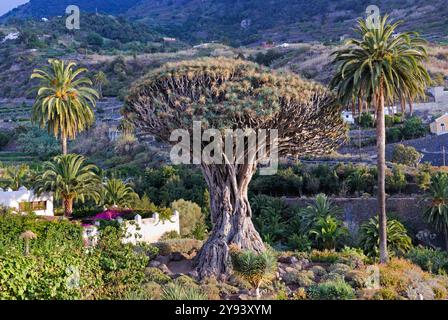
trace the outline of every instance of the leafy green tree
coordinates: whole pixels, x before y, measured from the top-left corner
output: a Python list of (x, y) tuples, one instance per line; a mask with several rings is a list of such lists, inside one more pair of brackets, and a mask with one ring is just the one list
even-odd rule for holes
[(83, 156), (74, 154), (56, 156), (53, 161), (44, 163), (44, 172), (36, 178), (35, 189), (38, 194), (46, 192), (53, 192), (55, 197), (63, 200), (64, 214), (66, 217), (70, 217), (73, 211), (73, 203), (75, 200), (83, 202), (87, 199), (92, 199), (97, 202), (101, 199), (101, 180), (97, 173), (99, 168), (91, 164), (85, 164), (86, 160)]
[(424, 218), (431, 224), (435, 227), (438, 232), (443, 232), (445, 239), (445, 244), (447, 252), (448, 250), (448, 175), (445, 173), (438, 173), (432, 177), (431, 182), (426, 198), (429, 203), (427, 208), (424, 213)]
[(386, 185), (387, 189), (393, 192), (402, 192), (406, 186), (407, 182), (405, 174), (403, 171), (402, 166), (398, 165), (395, 165), (392, 170), (391, 174), (387, 173), (386, 176)]
[(124, 207), (128, 208), (138, 199), (138, 195), (134, 191), (129, 185), (118, 179), (108, 179), (105, 183), (103, 187), (103, 204), (106, 206)]
[[(280, 74), (246, 61), (223, 58), (207, 58), (190, 61), (168, 64), (152, 72), (137, 82), (131, 90), (125, 106), (125, 114), (140, 130), (153, 134), (162, 140), (173, 143), (170, 139), (171, 133), (176, 129), (187, 130), (193, 137), (193, 121), (200, 119), (203, 130), (213, 128), (223, 135), (227, 129), (257, 130), (266, 128), (278, 130), (278, 142), (279, 157), (287, 154), (300, 155), (331, 152), (345, 136), (345, 127), (340, 116), (340, 107), (330, 93), (318, 84), (304, 81), (293, 75)], [(251, 220), (251, 210), (247, 193), (249, 183), (256, 169), (259, 160), (246, 156), (254, 150), (245, 149), (244, 165), (236, 162), (236, 154), (224, 164), (208, 163), (201, 161), (201, 168), (210, 192), (211, 206), (211, 218), (214, 228), (197, 257), (198, 269), (201, 277), (230, 273), (229, 245), (233, 243), (239, 245), (243, 250), (264, 251), (265, 247)], [(217, 151), (213, 157), (223, 159), (223, 152)], [(271, 150), (275, 147), (268, 141), (265, 150)]]
[(392, 162), (393, 162), (404, 165), (416, 167), (419, 163), (422, 158), (422, 155), (413, 147), (409, 146), (405, 146), (402, 144), (397, 144), (394, 148), (392, 156)]
[(92, 32), (88, 34), (87, 39), (87, 43), (92, 46), (98, 47), (102, 47), (104, 44), (104, 39), (98, 34), (94, 32)]
[(5, 175), (7, 187), (9, 187), (13, 190), (17, 190), (22, 186), (27, 186), (30, 181), (31, 176), (31, 172), (29, 166), (25, 165), (20, 165), (18, 166), (11, 166), (7, 167)]
[(190, 201), (187, 201), (183, 199), (180, 199), (172, 202), (171, 207), (173, 211), (176, 210), (179, 212), (180, 218), (180, 232), (181, 236), (189, 236), (193, 231), (197, 225), (205, 225), (205, 220), (203, 215), (201, 211), (201, 207), (195, 203)]
[(40, 79), (40, 84), (33, 108), (33, 121), (38, 123), (42, 128), (46, 127), (49, 133), (60, 138), (62, 145), (62, 153), (67, 155), (67, 139), (72, 139), (76, 138), (77, 133), (83, 131), (94, 123), (94, 117), (93, 106), (94, 108), (99, 94), (92, 88), (92, 82), (87, 78), (79, 76), (88, 70), (84, 68), (74, 69), (76, 64), (72, 62), (67, 63), (61, 60), (49, 59), (49, 67), (42, 69), (35, 69), (31, 75), (31, 79)]
[(100, 70), (94, 76), (94, 83), (98, 90), (100, 100), (101, 99), (103, 98), (103, 87), (108, 83), (108, 79), (106, 74), (104, 72)]
[(419, 138), (424, 136), (428, 133), (428, 129), (427, 125), (424, 125), (422, 121), (419, 117), (411, 117), (404, 122), (402, 129), (402, 134), (405, 139), (414, 139)]
[(346, 43), (346, 47), (335, 52), (333, 63), (337, 65), (337, 70), (329, 86), (336, 89), (342, 103), (349, 104), (353, 96), (362, 92), (364, 97), (376, 107), (377, 148), (378, 156), (378, 195), (380, 235), (380, 261), (385, 264), (388, 260), (387, 243), (387, 227), (385, 181), (385, 124), (384, 109), (386, 101), (392, 102), (402, 94), (407, 97), (424, 96), (424, 91), (431, 78), (424, 66), (424, 62), (427, 58), (426, 42), (415, 33), (397, 33), (396, 30), (400, 23), (389, 24), (387, 15), (380, 18), (377, 25), (373, 26), (360, 18), (356, 31), (361, 39), (349, 39)]

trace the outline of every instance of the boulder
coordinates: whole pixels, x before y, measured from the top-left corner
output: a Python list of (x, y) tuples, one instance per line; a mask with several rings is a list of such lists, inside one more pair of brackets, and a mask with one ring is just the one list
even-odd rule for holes
[(162, 264), (161, 262), (156, 260), (153, 260), (149, 262), (148, 266), (153, 268), (157, 268), (158, 267)]

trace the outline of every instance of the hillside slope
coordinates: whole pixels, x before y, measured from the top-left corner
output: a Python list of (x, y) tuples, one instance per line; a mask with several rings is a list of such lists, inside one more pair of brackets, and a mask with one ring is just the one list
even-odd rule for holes
[[(350, 33), (356, 19), (364, 15), (366, 7), (373, 3), (368, 0), (214, 0), (31, 0), (31, 2), (22, 6), (3, 17), (3, 21), (13, 17), (19, 18), (63, 15), (67, 4), (75, 4), (80, 6), (82, 12), (100, 12), (117, 15), (123, 15), (131, 19), (144, 22), (162, 33), (174, 36), (193, 43), (216, 40), (234, 45), (243, 45), (271, 40), (278, 42), (297, 41), (339, 41), (342, 36)], [(445, 0), (381, 0), (376, 2), (382, 13), (390, 13), (394, 19), (403, 19), (404, 28), (418, 31), (431, 40), (440, 41), (448, 41), (448, 7)]]
[(68, 5), (75, 5), (79, 6), (81, 12), (90, 12), (88, 13), (96, 12), (117, 15), (125, 12), (133, 6), (137, 4), (140, 0), (30, 0), (30, 2), (20, 6), (1, 17), (3, 21), (12, 18), (37, 18), (59, 16), (63, 16)]

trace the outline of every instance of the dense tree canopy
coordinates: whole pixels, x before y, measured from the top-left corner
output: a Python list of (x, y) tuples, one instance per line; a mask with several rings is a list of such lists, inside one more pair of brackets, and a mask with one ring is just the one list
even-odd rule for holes
[(125, 110), (130, 120), (139, 128), (157, 136), (163, 140), (168, 141), (172, 131), (176, 129), (192, 130), (192, 121), (201, 121), (203, 128), (228, 129), (226, 128), (278, 129), (279, 147), (280, 154), (313, 154), (331, 151), (344, 136), (343, 123), (340, 116), (339, 109), (332, 95), (321, 85), (303, 80), (291, 74), (281, 74), (245, 61), (220, 58), (216, 59), (207, 58), (198, 60), (167, 64), (163, 67), (152, 72), (135, 84), (129, 96)]

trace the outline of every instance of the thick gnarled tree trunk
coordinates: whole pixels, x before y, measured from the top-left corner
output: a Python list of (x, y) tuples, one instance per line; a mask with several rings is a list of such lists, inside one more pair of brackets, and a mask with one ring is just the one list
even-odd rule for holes
[(215, 276), (219, 277), (229, 275), (231, 270), (231, 265), (229, 253), (229, 245), (234, 244), (243, 249), (261, 252), (265, 250), (260, 234), (256, 231), (251, 219), (252, 214), (247, 194), (248, 186), (252, 176), (256, 168), (256, 165), (202, 165), (203, 172), (210, 191), (210, 196), (211, 216), (213, 225), (213, 229), (209, 237), (196, 257), (196, 265), (200, 278)]

